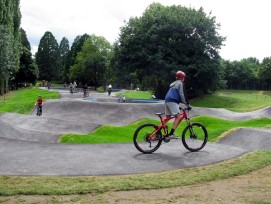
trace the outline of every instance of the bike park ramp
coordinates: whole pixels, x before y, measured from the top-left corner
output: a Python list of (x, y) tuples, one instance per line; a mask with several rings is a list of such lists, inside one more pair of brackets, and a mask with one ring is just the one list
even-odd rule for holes
[[(73, 176), (84, 175), (115, 175), (156, 172), (211, 164), (224, 161), (258, 149), (265, 149), (270, 150), (271, 144), (270, 135), (270, 128), (259, 129), (243, 128), (231, 133), (227, 137), (216, 143), (208, 142), (204, 149), (198, 152), (190, 152), (183, 147), (181, 140), (175, 140), (168, 143), (163, 143), (159, 149), (153, 154), (142, 154), (134, 147), (131, 134), (131, 143), (105, 144), (57, 144), (56, 142), (59, 136), (64, 133), (86, 133), (91, 131), (104, 124), (115, 125), (125, 125), (143, 118), (157, 118), (154, 113), (159, 112), (163, 112), (164, 108), (163, 104), (145, 104), (139, 103), (135, 104), (121, 103), (116, 103), (112, 96), (107, 102), (106, 95), (103, 95), (103, 101), (89, 102), (84, 101), (75, 95), (71, 97), (68, 96), (61, 99), (46, 101), (43, 108), (43, 115), (39, 117), (35, 115), (35, 109), (31, 114), (27, 115), (8, 113), (0, 114), (0, 175), (69, 175)], [(229, 117), (221, 114), (223, 113), (231, 114), (232, 118), (235, 114), (235, 119), (239, 119), (243, 118), (250, 119), (256, 112), (244, 113), (241, 115), (219, 109), (221, 119)], [(270, 117), (270, 108), (258, 110), (256, 115), (260, 117), (265, 115)], [(204, 111), (202, 108), (194, 108), (191, 112), (191, 116), (201, 115)], [(208, 109), (204, 112), (211, 114), (215, 112)]]

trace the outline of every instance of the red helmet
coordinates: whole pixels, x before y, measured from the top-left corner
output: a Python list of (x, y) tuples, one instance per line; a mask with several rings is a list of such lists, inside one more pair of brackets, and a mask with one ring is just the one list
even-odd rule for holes
[(176, 78), (180, 80), (180, 79), (184, 79), (186, 76), (186, 74), (185, 73), (181, 71), (177, 71), (176, 74)]

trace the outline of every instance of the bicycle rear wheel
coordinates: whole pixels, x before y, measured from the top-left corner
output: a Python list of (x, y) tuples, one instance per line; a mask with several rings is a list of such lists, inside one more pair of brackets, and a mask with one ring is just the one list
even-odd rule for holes
[(191, 124), (187, 126), (184, 130), (182, 134), (182, 141), (185, 148), (193, 152), (201, 150), (206, 144), (208, 139), (208, 134), (206, 129), (202, 124), (198, 123), (191, 123)]
[(134, 134), (134, 138), (133, 139), (135, 147), (141, 152), (147, 154), (153, 153), (155, 151), (159, 148), (162, 142), (162, 135), (160, 129), (158, 132), (157, 130), (157, 126), (153, 124), (145, 124), (137, 128)]

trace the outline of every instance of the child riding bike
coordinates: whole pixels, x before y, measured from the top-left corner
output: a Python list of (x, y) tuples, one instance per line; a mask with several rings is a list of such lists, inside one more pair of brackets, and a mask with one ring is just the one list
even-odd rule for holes
[(37, 100), (35, 104), (36, 107), (37, 105), (37, 114), (35, 115), (40, 116), (42, 115), (42, 110), (43, 102), (42, 97), (43, 96), (39, 95)]

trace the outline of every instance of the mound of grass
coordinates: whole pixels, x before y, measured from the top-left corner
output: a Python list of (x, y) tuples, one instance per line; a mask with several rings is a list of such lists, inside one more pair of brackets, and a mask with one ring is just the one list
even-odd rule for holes
[[(155, 120), (151, 119), (144, 119), (126, 126), (117, 127), (115, 126), (104, 125), (95, 130), (95, 131), (88, 134), (66, 134), (61, 136), (59, 142), (62, 143), (87, 143), (91, 144), (102, 143), (110, 143), (129, 142), (133, 142), (133, 135), (136, 129), (141, 125), (147, 123), (153, 123), (158, 125), (160, 121)], [(207, 128), (208, 134), (208, 141), (216, 141), (219, 136), (225, 132), (231, 129), (241, 127), (250, 127), (257, 128), (270, 126), (271, 122), (271, 119), (266, 118), (262, 118), (250, 120), (242, 121), (233, 121), (204, 116), (199, 116), (190, 120), (193, 122), (198, 122), (203, 124)], [(181, 134), (186, 124), (184, 120), (180, 125), (176, 131), (177, 136)], [(169, 123), (169, 127), (170, 129), (173, 123)]]
[(205, 96), (201, 98), (197, 98), (190, 101), (193, 106), (201, 107), (214, 108), (224, 108), (232, 111), (241, 112), (246, 112), (260, 109), (269, 106), (271, 106), (271, 92), (269, 91), (258, 91), (232, 90), (223, 90), (211, 95), (205, 95)]
[(141, 91), (127, 90), (129, 91), (121, 92), (116, 93), (116, 96), (120, 96), (121, 94), (125, 94), (125, 97), (128, 99), (151, 99), (152, 97), (152, 96), (151, 92), (145, 91)]
[(5, 95), (0, 97), (0, 112), (12, 112), (24, 114), (29, 113), (33, 110), (34, 105), (38, 97), (38, 95), (42, 95), (43, 100), (50, 99), (54, 99), (59, 98), (59, 94), (57, 92), (40, 89), (36, 87), (31, 87), (33, 88), (28, 88), (20, 89), (16, 91), (12, 91)]

